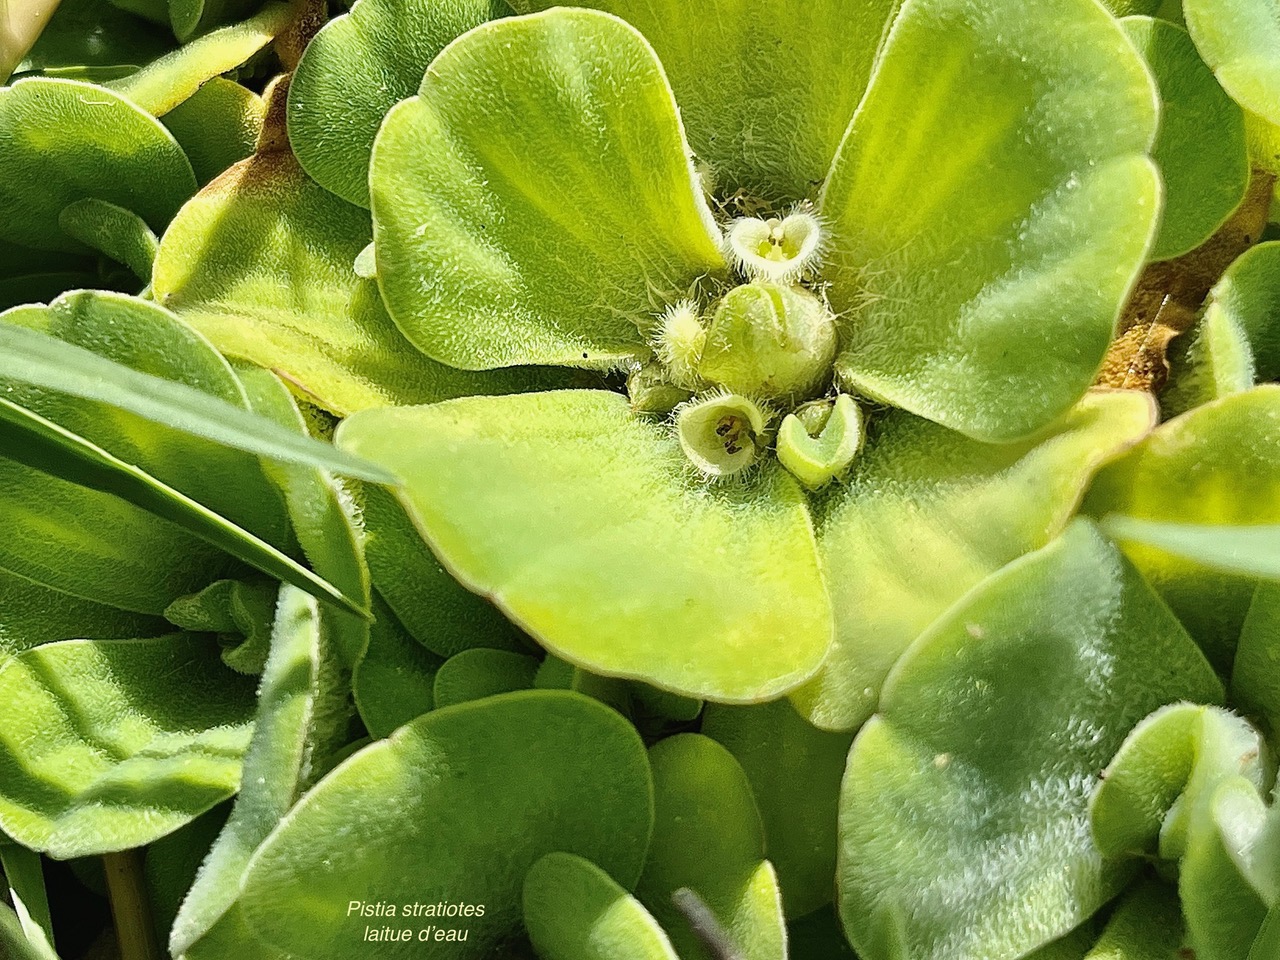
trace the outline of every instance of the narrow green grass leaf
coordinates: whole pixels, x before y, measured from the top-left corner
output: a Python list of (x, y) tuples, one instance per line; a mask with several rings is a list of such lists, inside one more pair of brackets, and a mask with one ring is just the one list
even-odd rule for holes
[(193, 388), (140, 373), (100, 357), (84, 349), (8, 323), (0, 326), (0, 377), (116, 406), (155, 422), (225, 445), (282, 461), (304, 464), (379, 483), (395, 483), (395, 477), (386, 470), (330, 446), (280, 427), (265, 418), (238, 408)]
[(267, 574), (363, 617), (370, 615), (360, 604), (268, 543), (141, 470), (117, 458), (96, 445), (21, 406), (0, 397), (0, 436), (10, 457), (36, 469), (121, 498), (175, 524)]

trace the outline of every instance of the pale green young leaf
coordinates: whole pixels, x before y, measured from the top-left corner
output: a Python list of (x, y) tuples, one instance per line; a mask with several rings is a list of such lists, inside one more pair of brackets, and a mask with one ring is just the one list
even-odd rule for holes
[(1280, 385), (1262, 385), (1203, 405), (1161, 425), (1139, 444), (1099, 473), (1083, 506), (1094, 517), (1110, 516), (1108, 525), (1124, 536), (1125, 552), (1157, 589), (1220, 670), (1227, 671), (1258, 576), (1276, 565), (1277, 537), (1266, 527), (1280, 525)]
[(975, 958), (1012, 960), (1069, 932), (1120, 891), (1132, 871), (1125, 863), (1102, 861), (1090, 834), (1088, 802), (1102, 770), (1133, 726), (1153, 709), (1179, 699), (1220, 699), (1222, 687), (1201, 653), (1151, 588), (1087, 522), (1079, 521), (1048, 546), (1003, 568), (948, 611), (907, 652), (886, 683), (878, 714), (857, 734), (845, 779), (840, 812), (839, 903), (850, 941), (865, 960), (886, 960), (897, 955), (933, 960)]
[(0, 87), (0, 206), (7, 212), (0, 224), (0, 237), (25, 246), (71, 252), (84, 251), (83, 245), (64, 234), (58, 225), (59, 214), (69, 203), (88, 198), (101, 199), (138, 215), (158, 233), (197, 187), (190, 163), (173, 137), (157, 120), (110, 89), (77, 81), (35, 77), (18, 80), (12, 87)]
[[(1253, 784), (1241, 776), (1224, 779), (1200, 807), (1197, 818), (1190, 824), (1186, 851), (1180, 865), (1179, 888), (1190, 946), (1201, 960), (1233, 960), (1246, 955), (1259, 932), (1270, 904), (1280, 901), (1280, 819), (1267, 831), (1268, 810)], [(1260, 889), (1261, 872), (1271, 883)], [(1263, 859), (1263, 865), (1250, 861), (1254, 855)]]
[(763, 822), (767, 855), (776, 869), (787, 917), (802, 917), (831, 902), (835, 883), (837, 805), (852, 733), (831, 733), (817, 729), (800, 716), (788, 701), (782, 700), (756, 706), (736, 707), (708, 704), (700, 731), (725, 746), (743, 766)]
[(677, 956), (666, 934), (647, 910), (602, 870), (589, 861), (566, 853), (551, 853), (535, 863), (524, 881), (523, 908), (525, 925), (534, 948), (543, 960), (677, 960)]
[(501, 393), (559, 385), (550, 371), (523, 369), (486, 373), (460, 371), (425, 357), (406, 340), (387, 314), (374, 283), (357, 278), (352, 264), (371, 238), (369, 214), (326, 191), (308, 177), (288, 151), (257, 155), (233, 167), (185, 206), (162, 238), (152, 286), (155, 298), (207, 336), (222, 351), (279, 372), (317, 404), (342, 416), (372, 406), (429, 402), (478, 393)]
[(1091, 829), (1099, 849), (1106, 858), (1159, 853), (1165, 859), (1179, 859), (1187, 847), (1189, 830), (1222, 781), (1245, 773), (1257, 793), (1267, 776), (1260, 750), (1263, 744), (1260, 733), (1246, 721), (1217, 706), (1203, 706), (1198, 703), (1179, 703), (1157, 710), (1135, 726), (1106, 767), (1090, 808)]
[[(768, 201), (779, 210), (798, 200), (816, 197), (869, 79), (881, 41), (901, 0), (874, 0), (852, 4), (831, 0), (809, 0), (803, 3), (760, 3), (749, 0), (708, 0), (695, 8), (680, 0), (593, 0), (584, 4), (616, 15), (632, 23), (652, 44), (670, 80), (695, 156), (708, 167), (716, 195), (727, 198), (740, 191), (750, 198)], [(514, 0), (513, 5), (522, 13), (555, 5), (547, 0)]]
[(25, 846), (64, 859), (141, 846), (172, 831), (233, 794), (239, 786), (241, 759), (252, 729), (253, 693), (251, 682), (225, 669), (218, 656), (216, 643), (197, 635), (175, 635), (147, 640), (72, 640), (47, 644), (6, 660), (0, 670), (0, 828)]
[(1280, 241), (1268, 241), (1252, 247), (1234, 261), (1212, 289), (1203, 315), (1191, 334), (1178, 340), (1170, 359), (1171, 370), (1169, 386), (1160, 400), (1167, 416), (1176, 415), (1229, 394), (1246, 390), (1258, 382), (1280, 380)]
[(1275, 55), (1280, 46), (1280, 2), (1276, 0), (1182, 0), (1187, 27), (1203, 59), (1213, 70), (1222, 86), (1241, 106), (1272, 124), (1280, 125), (1280, 59)]
[(301, 165), (318, 183), (349, 202), (368, 208), (370, 202), (368, 180), (370, 155), (379, 126), (392, 105), (417, 93), (427, 66), (448, 43), (469, 29), (510, 12), (503, 0), (359, 0), (348, 13), (329, 22), (308, 44), (290, 83), (288, 106), (289, 139)]
[(338, 444), (395, 472), (405, 482), (401, 498), (437, 554), (464, 585), (488, 597), (552, 653), (598, 674), (637, 679), (676, 693), (736, 703), (774, 698), (814, 674), (831, 639), (831, 618), (804, 496), (791, 476), (769, 463), (740, 484), (708, 486), (697, 481), (670, 430), (631, 416), (626, 397), (601, 391), (559, 391), (547, 393), (461, 399), (425, 407), (372, 410), (351, 416), (338, 430)]
[[(355, 754), (330, 774), (291, 811), (254, 856), (242, 886), (242, 906), (255, 935), (283, 951), (320, 960), (346, 960), (356, 952), (365, 957), (463, 960), (486, 957), (521, 925), (521, 889), (528, 869), (548, 852), (563, 851), (591, 860), (629, 889), (640, 874), (652, 824), (652, 785), (642, 742), (626, 720), (589, 698), (567, 692), (521, 691), (430, 712)], [(387, 923), (347, 915), (351, 901), (433, 904), (440, 901), (486, 906), (483, 915), (446, 920), (444, 925), (469, 929), (467, 942), (363, 942), (365, 927)], [(418, 929), (438, 921), (423, 916), (413, 924)]]
[(1251, 175), (1243, 111), (1228, 97), (1203, 61), (1185, 30), (1165, 20), (1148, 17), (1127, 17), (1122, 23), (1126, 33), (1144, 57), (1158, 84), (1161, 100), (1161, 122), (1153, 153), (1161, 172), (1165, 190), (1165, 201), (1159, 233), (1150, 257), (1160, 261), (1190, 252), (1214, 234), (1243, 199)]
[(872, 437), (845, 484), (833, 489), (817, 503), (819, 542), (837, 626), (835, 644), (820, 675), (791, 695), (799, 710), (820, 728), (853, 731), (874, 712), (885, 677), (908, 646), (936, 617), (989, 574), (1053, 538), (1074, 513), (1089, 479), (1099, 466), (1145, 434), (1155, 422), (1150, 400), (1135, 392), (1092, 393), (1048, 431), (1031, 440), (1005, 445), (986, 445), (899, 411), (875, 418)]
[(462, 368), (477, 369), (536, 363), (606, 368), (646, 354), (648, 334), (662, 308), (685, 295), (700, 277), (725, 270), (717, 229), (694, 174), (675, 101), (654, 53), (639, 32), (615, 17), (593, 11), (564, 8), (530, 16), (493, 21), (457, 39), (432, 62), (417, 96), (399, 104), (387, 115), (374, 146), (370, 174), (378, 281), (389, 311), (406, 336), (429, 356)]
[(656, 743), (650, 750), (655, 792), (655, 827), (645, 867), (635, 893), (667, 932), (681, 957), (687, 960), (714, 960), (688, 919), (673, 901), (673, 894), (682, 889), (693, 891), (711, 911), (743, 960), (786, 960), (786, 937), (780, 894), (772, 866), (765, 858), (765, 835), (747, 776), (725, 747), (699, 734), (679, 734)]
[(1093, 0), (1067, 0), (1039, 6), (1030, 18), (1020, 0), (907, 0), (891, 30), (872, 80), (824, 186), (820, 211), (831, 231), (826, 276), (832, 305), (846, 320), (836, 374), (850, 387), (984, 441), (1016, 440), (1044, 427), (1074, 404), (1091, 384), (1114, 332), (1115, 322), (1148, 252), (1160, 209), (1159, 177), (1148, 155), (1157, 126), (1156, 93), (1143, 63), (1116, 22)]
[(270, 2), (251, 18), (241, 23), (213, 31), (152, 62), (137, 72), (106, 85), (142, 109), (158, 117), (166, 114), (195, 94), (203, 84), (238, 67), (264, 47), (286, 28), (295, 14), (288, 3)]
[(1100, 525), (1114, 539), (1139, 551), (1146, 548), (1198, 565), (1217, 573), (1280, 582), (1280, 524), (1248, 526), (1219, 526), (1190, 523), (1186, 524), (1156, 521), (1117, 514), (1103, 516)]

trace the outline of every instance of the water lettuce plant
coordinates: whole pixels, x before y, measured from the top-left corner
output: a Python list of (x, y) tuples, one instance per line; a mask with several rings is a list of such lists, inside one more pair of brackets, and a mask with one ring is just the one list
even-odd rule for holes
[(1280, 14), (1276, 0), (706, 0), (606, 0), (559, 8), (533, 0), (118, 0), (0, 3), (0, 436), (0, 942), (9, 957), (72, 960), (101, 882), (112, 917), (95, 949), (125, 960), (436, 958), (443, 960), (1273, 960), (1280, 952)]

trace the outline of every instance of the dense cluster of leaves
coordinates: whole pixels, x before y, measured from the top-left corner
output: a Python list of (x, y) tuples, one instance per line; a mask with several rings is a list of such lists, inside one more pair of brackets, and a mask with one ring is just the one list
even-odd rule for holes
[(0, 163), (0, 868), (0, 951), (23, 960), (57, 960), (53, 921), (76, 904), (48, 901), (41, 860), (105, 861), (123, 960), (304, 960), (371, 958), (653, 960), (1248, 960), (1280, 958), (1280, 117), (1280, 1), (1268, 0), (706, 0), (598, 0), (570, 9), (518, 0), (361, 0), (347, 13), (318, 0), (0, 0)]

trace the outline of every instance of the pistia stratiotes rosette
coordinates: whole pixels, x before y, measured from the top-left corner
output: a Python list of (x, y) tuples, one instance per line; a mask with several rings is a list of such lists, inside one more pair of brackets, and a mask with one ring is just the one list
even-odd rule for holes
[[(596, 672), (640, 678), (678, 693), (732, 702), (769, 700), (811, 679), (854, 620), (844, 594), (875, 588), (858, 577), (854, 525), (896, 522), (867, 509), (858, 487), (902, 470), (921, 479), (972, 469), (975, 484), (996, 483), (1060, 449), (1062, 478), (1016, 490), (1018, 514), (1037, 518), (1015, 537), (963, 530), (989, 558), (976, 578), (1048, 540), (1069, 515), (1091, 467), (1148, 429), (1152, 411), (1140, 397), (1098, 394), (1079, 409), (1158, 224), (1160, 181), (1149, 155), (1156, 129), (1155, 90), (1141, 60), (1112, 18), (1090, 3), (1055, 3), (1030, 21), (947, 0), (906, 3), (885, 35), (845, 22), (837, 4), (815, 4), (798, 20), (780, 13), (692, 30), (672, 11), (558, 9), (490, 22), (457, 38), (431, 62), (417, 94), (390, 110), (373, 144), (369, 176), (377, 280), (392, 319), (422, 352), (466, 370), (533, 364), (628, 369), (628, 397), (595, 390), (459, 400), (431, 407), (364, 411), (341, 425), (339, 443), (389, 467), (405, 481), (404, 498), (447, 567), (557, 654)], [(891, 10), (862, 4), (858, 16), (883, 25)], [(906, 410), (863, 423), (867, 403)]]

